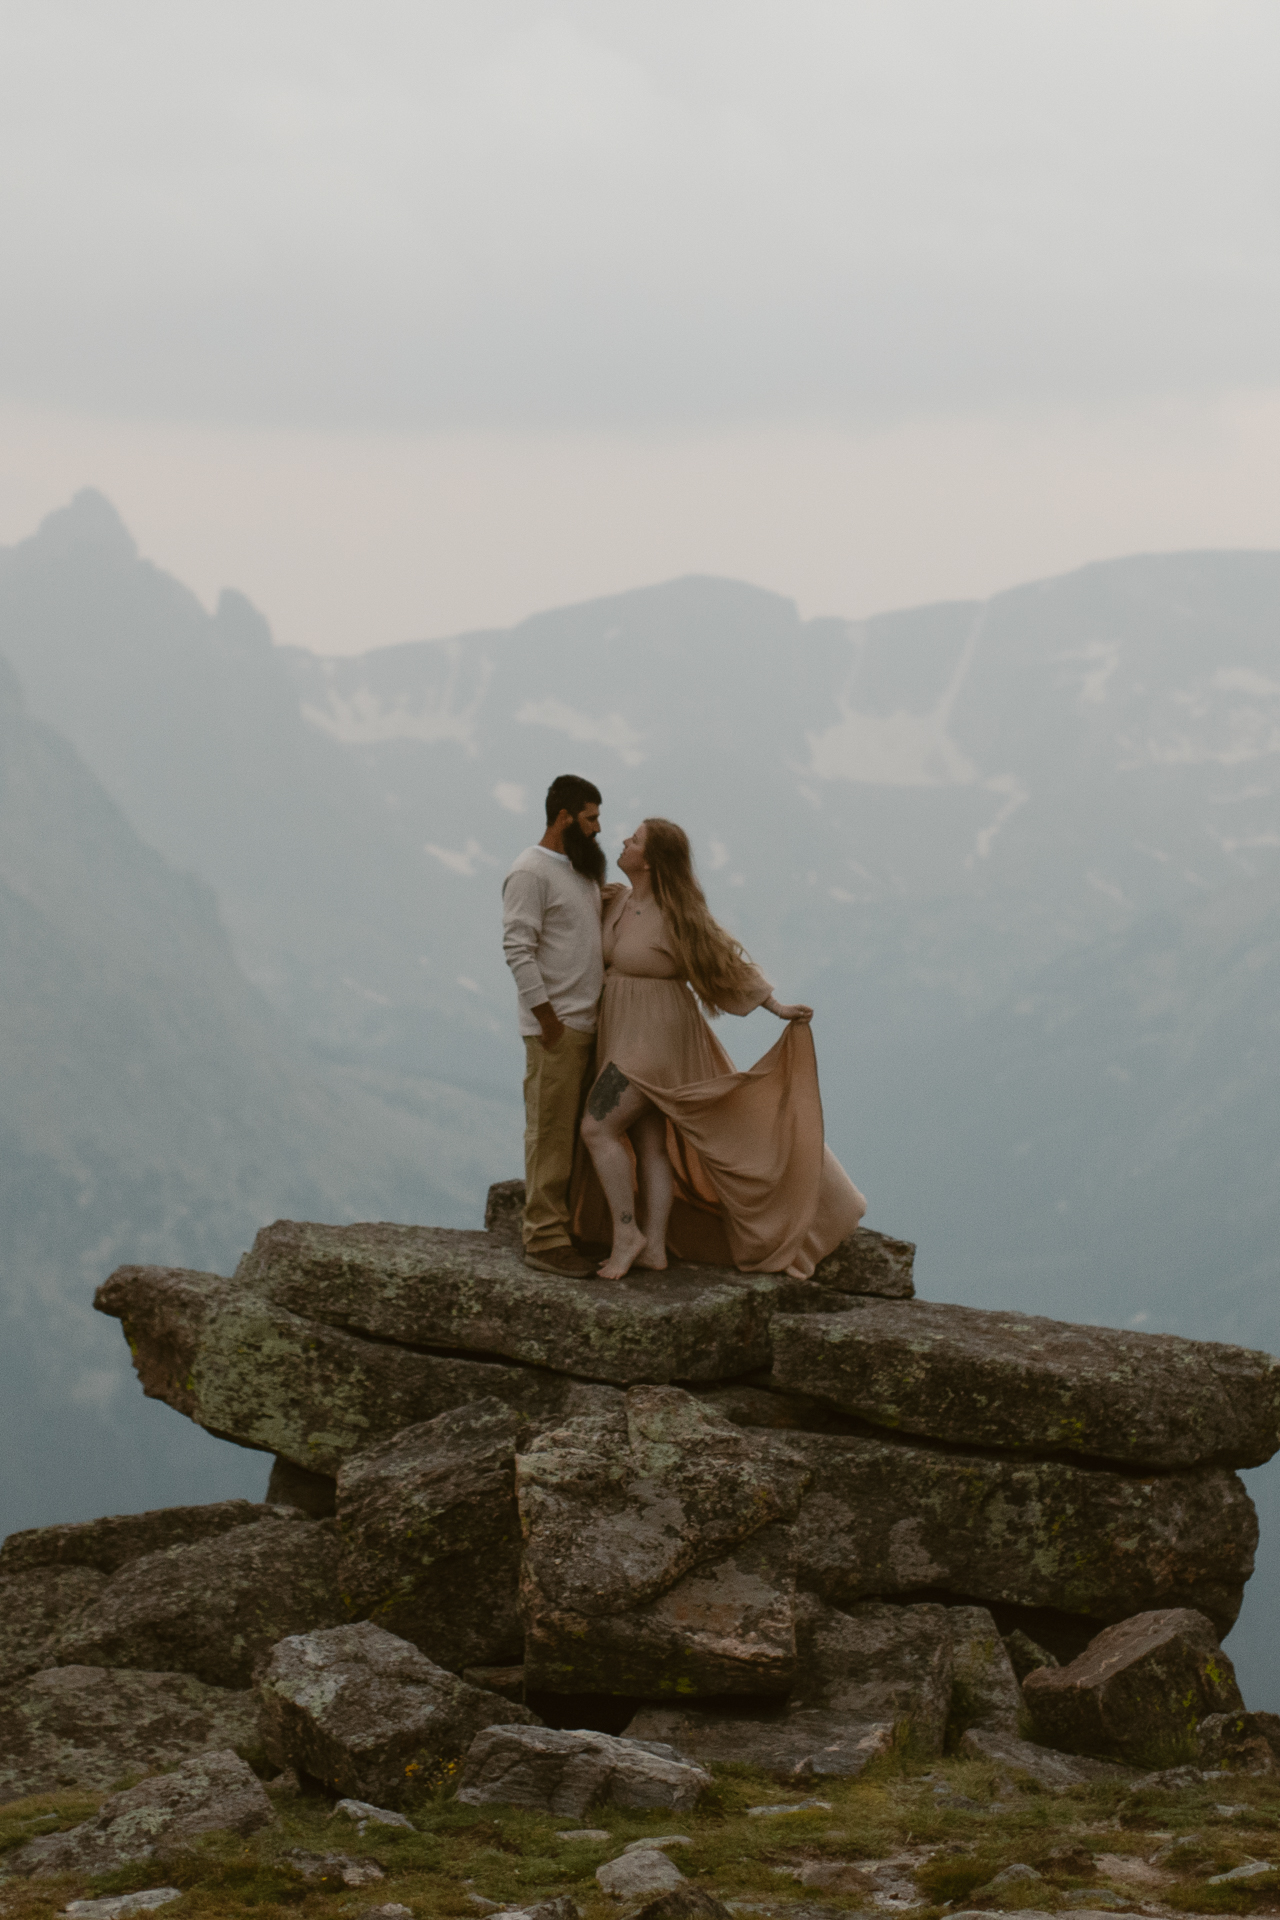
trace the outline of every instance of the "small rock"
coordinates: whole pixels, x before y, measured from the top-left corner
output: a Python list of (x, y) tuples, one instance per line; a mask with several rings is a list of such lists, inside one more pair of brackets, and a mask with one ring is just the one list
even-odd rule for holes
[(6, 1867), (11, 1873), (39, 1877), (66, 1872), (101, 1873), (169, 1851), (206, 1832), (229, 1829), (244, 1836), (274, 1823), (277, 1817), (263, 1789), (247, 1764), (234, 1752), (223, 1751), (196, 1756), (171, 1773), (143, 1781), (134, 1787), (106, 1798), (95, 1818), (67, 1831), (37, 1837), (6, 1857)]
[(1256, 1879), (1263, 1875), (1277, 1873), (1277, 1868), (1275, 1862), (1261, 1861), (1253, 1861), (1244, 1863), (1228, 1871), (1209, 1878), (1207, 1885), (1219, 1885)]
[(1018, 1882), (1042, 1882), (1043, 1877), (1035, 1868), (1025, 1863), (1013, 1863), (997, 1873), (987, 1884), (988, 1887), (999, 1887)]
[(132, 1914), (151, 1911), (181, 1897), (182, 1889), (164, 1887), (133, 1892), (114, 1897), (73, 1901), (60, 1911), (74, 1920), (121, 1920)]
[(1055, 1657), (1019, 1628), (1004, 1636), (1004, 1644), (1019, 1686), (1029, 1673), (1043, 1667), (1055, 1670), (1060, 1664)]
[(689, 1881), (680, 1886), (662, 1893), (646, 1904), (632, 1916), (632, 1920), (730, 1920), (730, 1911), (712, 1896)]
[(389, 1902), (365, 1908), (356, 1913), (355, 1920), (414, 1920), (413, 1911), (409, 1906), (395, 1902)]
[(296, 1772), (292, 1767), (286, 1767), (266, 1784), (266, 1790), (271, 1797), (282, 1799), (296, 1798), (302, 1794), (302, 1788)]
[(383, 1806), (399, 1798), (417, 1780), (461, 1759), (479, 1730), (494, 1723), (533, 1722), (531, 1713), (472, 1687), (430, 1661), (416, 1647), (367, 1622), (286, 1638), (275, 1646), (261, 1683), (263, 1741), (274, 1764), (295, 1766), (339, 1793)]
[(594, 1828), (560, 1830), (555, 1837), (560, 1842), (582, 1842), (603, 1843), (609, 1841), (612, 1837), (609, 1830)]
[(788, 1815), (815, 1810), (831, 1810), (833, 1804), (820, 1799), (806, 1799), (798, 1802), (762, 1805), (751, 1807), (746, 1810), (748, 1817), (760, 1817), (780, 1815)]
[(1176, 1872), (1180, 1867), (1179, 1854), (1188, 1855), (1198, 1850), (1203, 1844), (1201, 1835), (1197, 1832), (1190, 1832), (1178, 1836), (1167, 1843), (1150, 1856), (1150, 1864), (1154, 1867), (1162, 1868), (1167, 1867)]
[(461, 1677), (469, 1684), (521, 1705), (525, 1702), (525, 1685), (523, 1665), (464, 1668)]
[(1219, 1647), (1218, 1636), (1209, 1618), (1191, 1609), (1177, 1608), (1141, 1613), (1101, 1631), (1069, 1666), (1028, 1674), (1022, 1691), (1039, 1733), (1052, 1745), (1068, 1752), (1108, 1756), (1148, 1765), (1193, 1758), (1199, 1725), (1206, 1716), (1244, 1710), (1232, 1664)]
[(1196, 1729), (1197, 1763), (1203, 1771), (1235, 1771), (1253, 1774), (1270, 1774), (1278, 1770), (1269, 1725), (1276, 1717), (1240, 1711), (1215, 1713), (1205, 1717)]
[(335, 1888), (339, 1885), (354, 1888), (373, 1883), (386, 1877), (385, 1871), (378, 1862), (368, 1858), (358, 1859), (339, 1853), (320, 1854), (295, 1847), (286, 1851), (279, 1856), (304, 1878), (316, 1882), (323, 1888)]
[(629, 1852), (612, 1861), (602, 1864), (596, 1871), (596, 1878), (604, 1892), (617, 1900), (658, 1894), (684, 1884), (684, 1876), (660, 1849), (646, 1847), (636, 1852)]
[(1128, 1910), (1133, 1904), (1123, 1896), (1109, 1889), (1096, 1887), (1065, 1892), (1062, 1897), (1067, 1907), (1085, 1909), (1095, 1912), (1116, 1912)]
[(337, 1801), (329, 1818), (344, 1817), (356, 1822), (359, 1833), (363, 1834), (366, 1826), (370, 1824), (414, 1831), (412, 1822), (401, 1813), (379, 1807), (359, 1799), (345, 1798)]
[(663, 1848), (669, 1846), (689, 1846), (694, 1844), (689, 1837), (680, 1835), (666, 1835), (638, 1839), (625, 1845), (622, 1853), (627, 1854), (649, 1848)]
[(1201, 1786), (1204, 1777), (1196, 1766), (1185, 1765), (1177, 1767), (1149, 1772), (1132, 1784), (1131, 1792), (1135, 1794), (1149, 1790), (1178, 1792)]
[(586, 1730), (561, 1730), (497, 1724), (479, 1733), (468, 1750), (457, 1799), (462, 1805), (508, 1804), (533, 1808), (579, 1819), (594, 1800), (609, 1801), (622, 1807), (688, 1809), (711, 1782), (711, 1775), (662, 1743), (638, 1741)]

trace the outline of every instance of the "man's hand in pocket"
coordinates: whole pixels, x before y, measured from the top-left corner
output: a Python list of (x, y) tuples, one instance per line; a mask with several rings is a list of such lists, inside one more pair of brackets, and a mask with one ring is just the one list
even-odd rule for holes
[(534, 1015), (538, 1019), (541, 1030), (542, 1045), (549, 1051), (554, 1050), (563, 1036), (566, 1028), (556, 1015), (552, 1005), (548, 1002), (533, 1009)]

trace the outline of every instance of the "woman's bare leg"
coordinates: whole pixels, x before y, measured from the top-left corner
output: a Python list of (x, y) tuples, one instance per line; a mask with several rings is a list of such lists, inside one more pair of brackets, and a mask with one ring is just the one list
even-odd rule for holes
[(666, 1145), (666, 1116), (650, 1104), (630, 1130), (638, 1161), (641, 1224), (645, 1235), (645, 1246), (635, 1265), (660, 1271), (667, 1267), (666, 1232), (674, 1195), (674, 1175)]
[(582, 1137), (590, 1153), (612, 1214), (613, 1244), (609, 1258), (597, 1269), (601, 1278), (622, 1279), (646, 1246), (646, 1236), (637, 1222), (632, 1163), (624, 1137), (651, 1106), (645, 1097), (637, 1092), (612, 1061), (603, 1070), (589, 1094), (582, 1124)]

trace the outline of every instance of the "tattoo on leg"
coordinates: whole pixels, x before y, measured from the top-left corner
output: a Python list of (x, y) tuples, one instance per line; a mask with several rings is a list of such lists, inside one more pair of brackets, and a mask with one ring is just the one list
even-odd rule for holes
[(624, 1224), (631, 1224), (633, 1216), (629, 1213), (623, 1213), (621, 1216), (621, 1222)]
[(587, 1103), (587, 1111), (595, 1120), (604, 1120), (617, 1106), (630, 1085), (629, 1081), (611, 1061), (602, 1072), (592, 1090)]

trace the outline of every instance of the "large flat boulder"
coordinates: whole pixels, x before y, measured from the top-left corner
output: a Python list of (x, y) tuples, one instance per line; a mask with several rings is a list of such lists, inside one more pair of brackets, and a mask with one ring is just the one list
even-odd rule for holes
[(1029, 1460), (998, 1454), (958, 1453), (885, 1437), (744, 1431), (747, 1444), (803, 1461), (811, 1476), (795, 1526), (797, 1581), (839, 1608), (870, 1597), (944, 1595), (1060, 1611), (1110, 1623), (1153, 1608), (1189, 1605), (1208, 1615), (1223, 1635), (1237, 1618), (1258, 1538), (1254, 1506), (1237, 1476), (1222, 1468), (1143, 1477), (1059, 1460)]
[(606, 1802), (632, 1809), (691, 1809), (711, 1781), (711, 1774), (665, 1745), (586, 1730), (561, 1730), (497, 1724), (480, 1733), (469, 1747), (456, 1798), (464, 1805), (508, 1804), (581, 1820), (591, 1803)]
[(518, 1609), (521, 1539), (515, 1489), (515, 1454), (530, 1436), (529, 1421), (499, 1401), (485, 1398), (413, 1427), (346, 1461), (337, 1479), (340, 1585), (352, 1611), (413, 1644), (439, 1665), (457, 1671), (469, 1666), (518, 1664), (523, 1656), (523, 1632)]
[(95, 1598), (106, 1583), (106, 1576), (91, 1567), (38, 1567), (6, 1576), (0, 1573), (0, 1689), (26, 1675), (54, 1663), (53, 1643), (74, 1617)]
[(61, 1634), (56, 1652), (59, 1663), (187, 1672), (215, 1687), (244, 1688), (251, 1683), (256, 1662), (283, 1636), (338, 1622), (348, 1617), (338, 1581), (336, 1536), (332, 1522), (312, 1522), (275, 1508), (266, 1519), (189, 1545), (175, 1546), (125, 1564)]
[(1244, 1707), (1229, 1657), (1221, 1650), (1213, 1622), (1192, 1609), (1164, 1609), (1144, 1613), (1111, 1626), (1098, 1634), (1075, 1660), (1056, 1669), (1040, 1669), (1028, 1675), (1022, 1690), (1038, 1736), (1045, 1744), (1069, 1752), (1105, 1757), (1159, 1770), (1198, 1759), (1198, 1726), (1209, 1715), (1239, 1713)]
[(390, 1434), (471, 1401), (492, 1395), (533, 1414), (558, 1416), (580, 1404), (582, 1395), (601, 1392), (545, 1371), (455, 1356), (419, 1352), (382, 1340), (361, 1338), (263, 1299), (242, 1285), (213, 1274), (154, 1267), (124, 1267), (116, 1271), (94, 1296), (97, 1309), (121, 1320), (143, 1389), (219, 1436), (279, 1455), (312, 1473), (333, 1476), (347, 1456)]
[(0, 1693), (0, 1800), (73, 1786), (102, 1791), (125, 1777), (173, 1766), (209, 1748), (234, 1748), (247, 1751), (257, 1744), (257, 1699), (252, 1693), (209, 1687), (186, 1673), (118, 1671), (95, 1666), (65, 1666), (44, 1670)]
[(1064, 1453), (1170, 1470), (1209, 1464), (1249, 1467), (1264, 1463), (1280, 1446), (1280, 1362), (1263, 1352), (1163, 1335), (1076, 1325), (1010, 1312), (931, 1303), (865, 1300), (838, 1314), (780, 1315), (773, 1324), (774, 1376), (780, 1386), (824, 1397), (840, 1410), (878, 1425), (943, 1441), (1033, 1453)]
[(26, 1530), (9, 1535), (0, 1546), (0, 1578), (35, 1568), (88, 1567), (109, 1576), (127, 1562), (176, 1545), (191, 1544), (269, 1517), (269, 1507), (240, 1498), (203, 1505), (160, 1509)]
[(794, 1552), (790, 1527), (809, 1473), (778, 1444), (769, 1450), (678, 1388), (648, 1386), (628, 1391), (624, 1416), (574, 1421), (539, 1437), (517, 1461), (517, 1491), (524, 1542), (520, 1604), (526, 1630), (525, 1677), (530, 1689), (569, 1693), (599, 1691), (644, 1696), (786, 1692), (795, 1675)]
[[(860, 1226), (819, 1264), (812, 1279), (817, 1286), (844, 1293), (874, 1295), (893, 1298), (912, 1298), (915, 1244)], [(484, 1221), (486, 1234), (494, 1235), (519, 1249), (526, 1187), (522, 1179), (491, 1184), (487, 1196)]]
[(665, 1741), (700, 1762), (746, 1762), (782, 1778), (853, 1777), (908, 1735), (919, 1752), (934, 1754), (942, 1751), (952, 1694), (954, 1657), (951, 1610), (937, 1604), (894, 1606), (869, 1601), (842, 1613), (806, 1596), (799, 1606), (797, 1677), (792, 1695), (771, 1709), (756, 1700), (736, 1709), (722, 1701), (713, 1706), (643, 1707), (625, 1729), (629, 1738)]
[(635, 1272), (622, 1281), (565, 1280), (529, 1269), (513, 1244), (496, 1234), (379, 1223), (346, 1227), (282, 1221), (261, 1230), (237, 1270), (238, 1283), (279, 1307), (335, 1327), (386, 1340), (496, 1356), (597, 1381), (620, 1384), (719, 1380), (770, 1363), (769, 1319), (778, 1310), (801, 1311), (817, 1289), (776, 1275), (739, 1274), (729, 1269), (676, 1266), (663, 1273)]
[(69, 1830), (38, 1837), (5, 1857), (8, 1872), (39, 1878), (65, 1873), (105, 1873), (173, 1851), (210, 1831), (230, 1831), (246, 1836), (274, 1823), (277, 1817), (259, 1781), (244, 1760), (233, 1751), (223, 1749), (189, 1759), (174, 1771), (110, 1796), (93, 1819)]
[(262, 1737), (272, 1762), (312, 1776), (338, 1795), (394, 1807), (419, 1784), (431, 1784), (466, 1753), (477, 1733), (491, 1724), (535, 1724), (535, 1716), (509, 1701), (475, 1688), (433, 1663), (413, 1645), (368, 1622), (283, 1639), (274, 1649), (260, 1683)]

